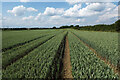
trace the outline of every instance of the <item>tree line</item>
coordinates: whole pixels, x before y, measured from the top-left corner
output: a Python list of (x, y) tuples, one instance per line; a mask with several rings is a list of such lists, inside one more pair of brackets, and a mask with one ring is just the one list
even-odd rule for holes
[(74, 26), (75, 25), (66, 26), (68, 25), (59, 27), (62, 29), (67, 28), (71, 28), (81, 30), (94, 31), (120, 31), (120, 20), (119, 20), (114, 23), (109, 25), (103, 24), (96, 25), (90, 26), (83, 26), (76, 25)]
[(62, 26), (58, 28), (54, 26), (55, 27), (49, 28), (0, 28), (0, 30), (37, 30), (50, 29), (61, 29), (70, 28), (80, 30), (94, 31), (116, 31), (120, 32), (120, 20), (119, 20), (114, 23), (109, 25), (103, 24), (96, 25), (90, 26), (85, 26), (73, 25), (67, 26), (69, 25)]

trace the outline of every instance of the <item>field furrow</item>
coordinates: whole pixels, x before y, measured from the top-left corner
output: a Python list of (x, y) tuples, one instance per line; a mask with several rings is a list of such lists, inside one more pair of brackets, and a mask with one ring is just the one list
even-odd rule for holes
[(51, 79), (63, 78), (62, 73), (63, 75), (62, 71), (63, 73), (63, 61), (65, 49), (65, 47), (67, 32), (64, 36), (64, 37), (61, 42), (59, 46), (58, 50), (57, 50), (51, 65), (49, 66), (51, 66), (48, 71), (47, 74), (46, 78)]
[(72, 73), (72, 69), (70, 57), (69, 45), (68, 36), (66, 36), (65, 50), (63, 60), (63, 78), (66, 78), (73, 79)]

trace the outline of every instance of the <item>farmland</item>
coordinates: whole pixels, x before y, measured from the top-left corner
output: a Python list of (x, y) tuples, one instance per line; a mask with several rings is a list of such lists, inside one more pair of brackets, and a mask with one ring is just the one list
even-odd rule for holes
[(2, 38), (2, 73), (2, 77), (5, 78), (42, 78), (46, 79), (61, 78), (72, 78), (76, 79), (81, 78), (88, 78), (86, 79), (95, 78), (106, 78), (110, 79), (114, 78), (118, 79), (120, 75), (120, 71), (118, 62), (119, 60), (119, 55), (120, 55), (118, 47), (118, 37), (119, 33), (115, 32), (107, 32), (83, 31), (71, 29), (48, 29), (50, 30), (44, 29), (46, 30), (33, 30), (7, 31), (3, 31)]

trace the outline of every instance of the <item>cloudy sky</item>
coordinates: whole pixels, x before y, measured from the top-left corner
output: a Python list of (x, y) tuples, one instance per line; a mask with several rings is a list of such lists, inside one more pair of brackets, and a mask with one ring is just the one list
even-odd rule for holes
[(51, 2), (46, 0), (46, 2), (38, 2), (37, 0), (33, 2), (29, 0), (17, 0), (13, 2), (8, 0), (4, 0), (1, 5), (1, 3), (0, 2), (0, 7), (2, 4), (2, 12), (0, 9), (0, 17), (2, 14), (2, 26), (5, 27), (43, 27), (51, 27), (56, 26), (58, 27), (64, 25), (82, 25), (80, 26), (86, 25), (103, 24), (111, 24), (118, 20), (118, 6), (119, 6), (118, 2), (110, 2), (106, 0), (104, 0), (100, 2), (87, 2), (87, 0), (83, 0), (85, 2), (81, 2), (82, 0), (75, 0), (73, 3), (73, 0), (68, 0), (60, 2), (55, 1)]

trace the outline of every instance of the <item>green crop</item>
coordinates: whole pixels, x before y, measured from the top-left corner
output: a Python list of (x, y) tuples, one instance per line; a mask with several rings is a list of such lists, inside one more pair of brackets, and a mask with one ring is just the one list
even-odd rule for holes
[(120, 55), (118, 45), (118, 34), (120, 33), (112, 32), (97, 32), (83, 31), (73, 31), (78, 37), (93, 48), (103, 57), (110, 61), (110, 62), (116, 66), (119, 59), (119, 56), (117, 55)]
[(112, 69), (106, 64), (101, 60), (97, 57), (96, 56), (92, 51), (91, 52), (87, 46), (86, 46), (81, 42), (79, 42), (81, 41), (72, 34), (70, 32), (68, 36), (69, 40), (70, 50), (71, 61), (72, 67), (72, 71), (74, 78), (88, 78), (86, 79), (93, 78), (110, 78), (108, 79), (113, 78), (118, 78), (118, 75), (114, 73)]
[(60, 30), (24, 30), (20, 31), (3, 31), (2, 34), (2, 42), (3, 40), (2, 44), (3, 42), (2, 46), (3, 50), (5, 48), (7, 48), (16, 44), (31, 40), (38, 37), (42, 35), (49, 34), (53, 33), (57, 31), (62, 31)]
[[(48, 30), (33, 30), (13, 31), (3, 31), (3, 35), (2, 37), (3, 43), (2, 51), (3, 49), (2, 56), (2, 68), (3, 66), (2, 73), (2, 77), (5, 78), (22, 78), (20, 79), (27, 78), (49, 78), (49, 79), (53, 78), (57, 78), (62, 76), (63, 66), (64, 68), (62, 61), (64, 57), (65, 43), (65, 38), (67, 31), (68, 33), (68, 37), (70, 52), (72, 70), (72, 74), (74, 79), (79, 79), (83, 78), (92, 79), (97, 79), (101, 78), (102, 79), (106, 79), (106, 78), (110, 80), (114, 78), (118, 78), (118, 74), (114, 72), (112, 68), (105, 63), (105, 62), (95, 55), (95, 53), (89, 49), (86, 45), (82, 43), (82, 41), (87, 44), (94, 49), (97, 53), (98, 54), (104, 58), (105, 58), (115, 66), (117, 66), (117, 62), (119, 59), (119, 55), (120, 55), (118, 47), (118, 37), (119, 33), (115, 32), (103, 32), (83, 31), (71, 29), (61, 29), (55, 30), (50, 29)], [(24, 43), (19, 45), (16, 44), (22, 43)], [(15, 47), (10, 48), (8, 48), (12, 46), (13, 46)], [(18, 45), (16, 46), (13, 45)]]
[(54, 58), (56, 54), (56, 52), (63, 38), (66, 33), (64, 32), (65, 33), (61, 33), (61, 34), (56, 36), (42, 45), (31, 52), (30, 53), (19, 60), (6, 68), (6, 70), (3, 70), (3, 78), (45, 78), (52, 73), (55, 73), (53, 72), (48, 73), (52, 66), (51, 63), (52, 65), (52, 61), (54, 61)]
[[(46, 36), (39, 39), (26, 44), (21, 46), (17, 46), (19, 47), (14, 48), (2, 53), (3, 54), (2, 58), (3, 57), (2, 61), (5, 63), (2, 64), (3, 68), (9, 64), (13, 62), (11, 61), (13, 61), (21, 56), (26, 54), (27, 52), (28, 51), (32, 49), (37, 45), (40, 44), (46, 40), (47, 40), (53, 36), (54, 36), (59, 33), (53, 33), (55, 34), (51, 33), (53, 34)], [(8, 58), (8, 56), (9, 56), (9, 57)]]

